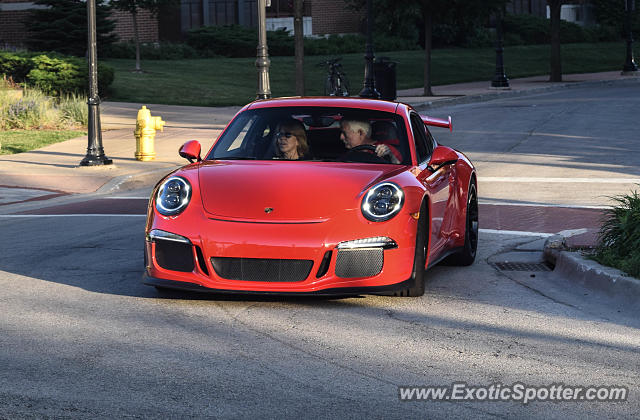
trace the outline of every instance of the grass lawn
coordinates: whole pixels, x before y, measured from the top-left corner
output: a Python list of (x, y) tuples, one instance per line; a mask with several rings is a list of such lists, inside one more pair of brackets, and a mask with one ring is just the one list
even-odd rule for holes
[[(142, 60), (143, 74), (133, 73), (134, 60), (115, 59), (105, 61), (115, 68), (115, 78), (110, 94), (105, 96), (105, 100), (129, 102), (211, 106), (242, 105), (255, 99), (257, 84), (257, 72), (254, 58), (213, 58), (215, 59), (165, 60)], [(491, 48), (481, 49), (435, 49), (432, 56), (433, 84), (438, 85), (474, 81), (490, 81), (495, 72), (495, 50)], [(562, 44), (563, 74), (621, 70), (625, 57), (625, 43), (620, 42), (592, 44)], [(510, 78), (549, 74), (549, 45), (505, 47), (504, 55), (506, 74)], [(424, 51), (375, 52), (377, 57), (388, 57), (397, 63), (397, 89), (415, 88), (423, 85), (423, 69)], [(294, 57), (271, 57), (270, 79), (272, 95), (276, 97), (295, 95)], [(305, 61), (306, 95), (322, 95), (326, 71), (316, 64), (330, 57), (324, 56), (306, 56)], [(357, 94), (361, 90), (364, 71), (363, 54), (343, 54), (343, 67), (351, 83), (352, 94)], [(635, 55), (640, 57), (640, 46), (635, 42)]]
[(24, 152), (40, 148), (50, 144), (61, 142), (73, 138), (87, 134), (83, 131), (57, 130), (10, 130), (8, 131), (0, 131), (0, 154), (12, 154)]

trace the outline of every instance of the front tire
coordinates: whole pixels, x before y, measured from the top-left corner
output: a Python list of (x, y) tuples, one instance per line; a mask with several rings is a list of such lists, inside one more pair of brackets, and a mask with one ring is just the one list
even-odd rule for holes
[(477, 189), (475, 180), (471, 181), (468, 193), (466, 217), (465, 238), (463, 249), (459, 252), (450, 256), (446, 259), (446, 263), (450, 265), (465, 266), (473, 265), (477, 253), (478, 235), (479, 231), (478, 218), (479, 213), (478, 208), (478, 204)]
[(420, 209), (420, 215), (416, 235), (416, 243), (415, 248), (413, 269), (412, 274), (409, 280), (410, 285), (395, 292), (393, 296), (402, 297), (418, 297), (424, 295), (425, 291), (425, 281), (424, 276), (428, 243), (428, 213), (426, 203), (423, 203)]

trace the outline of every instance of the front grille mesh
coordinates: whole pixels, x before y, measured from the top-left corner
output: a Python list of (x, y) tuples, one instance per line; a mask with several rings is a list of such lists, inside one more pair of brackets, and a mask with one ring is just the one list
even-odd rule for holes
[(379, 274), (382, 269), (384, 261), (383, 248), (369, 248), (367, 249), (339, 250), (337, 255), (336, 268), (336, 275), (343, 278), (369, 277)]
[(308, 277), (313, 265), (313, 261), (309, 260), (281, 259), (239, 258), (223, 257), (212, 257), (211, 262), (213, 267), (218, 276), (225, 279), (247, 281), (270, 282), (298, 282), (303, 281)]

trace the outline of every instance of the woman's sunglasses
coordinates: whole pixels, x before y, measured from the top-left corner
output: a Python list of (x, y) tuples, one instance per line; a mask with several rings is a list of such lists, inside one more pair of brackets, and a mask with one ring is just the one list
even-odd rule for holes
[(288, 139), (295, 135), (289, 132), (279, 132), (275, 135), (279, 138), (284, 137)]

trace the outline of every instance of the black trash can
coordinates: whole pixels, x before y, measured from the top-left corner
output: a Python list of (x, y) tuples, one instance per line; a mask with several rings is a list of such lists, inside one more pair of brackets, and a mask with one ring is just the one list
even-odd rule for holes
[(381, 94), (381, 99), (392, 101), (397, 98), (396, 79), (396, 62), (390, 61), (389, 57), (379, 57), (374, 62), (374, 73), (376, 90)]

